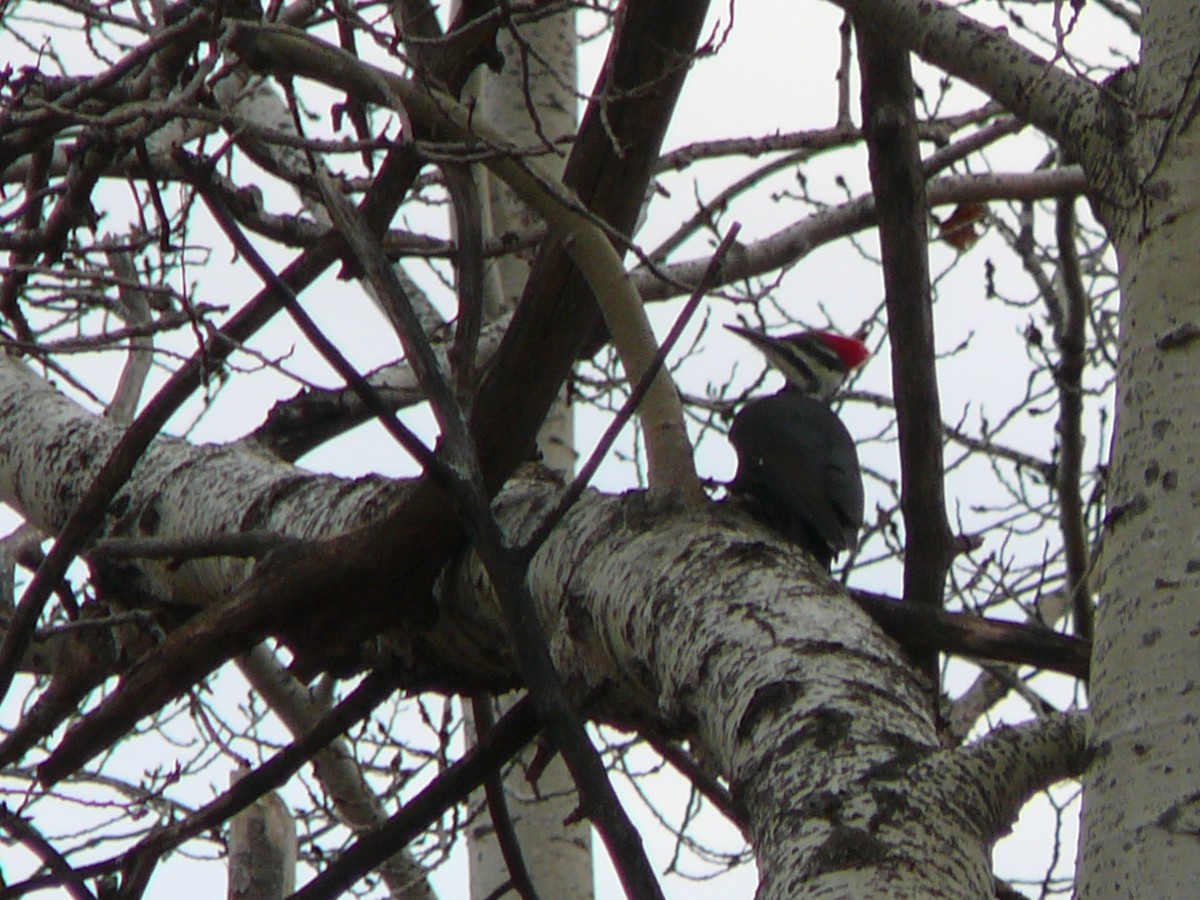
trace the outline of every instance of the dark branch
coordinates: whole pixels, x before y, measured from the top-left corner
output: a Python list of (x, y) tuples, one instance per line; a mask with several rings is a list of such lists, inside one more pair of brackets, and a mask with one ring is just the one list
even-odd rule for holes
[[(484, 786), (489, 815), (496, 834), (496, 840), (509, 873), (509, 886), (524, 900), (537, 900), (538, 895), (525, 861), (507, 801), (503, 775), (503, 766), (497, 766), (485, 777)], [(484, 695), (476, 695), (470, 700), (477, 738), (483, 739), (495, 726), (495, 716), (490, 698)]]
[[(906, 532), (904, 576), (904, 601), (939, 608), (943, 602), (944, 584), (953, 553), (953, 540), (945, 512), (942, 428), (936, 374), (931, 295), (927, 251), (927, 201), (916, 133), (914, 91), (908, 52), (885, 35), (858, 24), (858, 42), (863, 83), (863, 117), (871, 178), (878, 210), (900, 453), (902, 508)], [(925, 659), (922, 665), (933, 686), (937, 687), (937, 662), (935, 656)]]
[(895, 598), (859, 590), (851, 590), (850, 595), (886, 633), (912, 652), (942, 652), (979, 659), (1020, 664), (1063, 673), (1085, 680), (1089, 677), (1091, 642), (1054, 632), (1044, 627), (999, 621), (965, 613), (949, 613), (939, 609), (904, 604)]
[(360, 878), (422, 833), (446, 809), (479, 787), (487, 775), (517, 754), (538, 732), (538, 718), (531, 701), (526, 697), (506, 713), (489, 733), (480, 739), (473, 750), (451, 766), (382, 826), (361, 837), (315, 878), (291, 896), (290, 900), (312, 900), (342, 895)]
[(1077, 637), (1091, 641), (1094, 628), (1094, 613), (1089, 586), (1090, 558), (1081, 486), (1083, 465), (1083, 374), (1086, 357), (1085, 330), (1088, 319), (1089, 299), (1080, 274), (1080, 264), (1076, 248), (1076, 219), (1074, 211), (1074, 198), (1064, 197), (1057, 202), (1056, 233), (1065, 304), (1061, 318), (1062, 325), (1054, 334), (1061, 355), (1055, 378), (1059, 393), (1059, 453), (1057, 476), (1060, 512), (1059, 517), (1066, 563), (1066, 589), (1069, 593)]
[(9, 833), (18, 843), (22, 844), (42, 861), (51, 873), (46, 886), (62, 886), (74, 900), (95, 900), (95, 896), (87, 887), (83, 878), (40, 832), (18, 814), (8, 810), (7, 805), (0, 804), (0, 829)]

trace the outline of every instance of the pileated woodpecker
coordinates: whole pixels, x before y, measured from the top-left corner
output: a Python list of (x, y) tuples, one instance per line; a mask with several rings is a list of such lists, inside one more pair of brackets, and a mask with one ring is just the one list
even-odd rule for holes
[(861, 341), (822, 331), (809, 331), (776, 338), (736, 326), (725, 326), (757, 347), (786, 380), (786, 385), (778, 394), (748, 402), (735, 417), (729, 434), (738, 459), (738, 470), (729, 490), (742, 499), (755, 517), (810, 552), (827, 570), (838, 552), (855, 547), (865, 508), (862, 481), (854, 441), (829, 405), (850, 371), (865, 360), (869, 351)]

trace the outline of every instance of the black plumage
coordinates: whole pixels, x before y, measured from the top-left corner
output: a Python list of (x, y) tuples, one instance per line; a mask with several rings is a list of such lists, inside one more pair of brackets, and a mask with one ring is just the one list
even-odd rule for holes
[(809, 551), (827, 570), (836, 554), (855, 547), (864, 516), (864, 495), (855, 445), (844, 425), (825, 403), (789, 388), (772, 396), (751, 401), (737, 414), (729, 434), (738, 458), (738, 471), (730, 487), (755, 517)]

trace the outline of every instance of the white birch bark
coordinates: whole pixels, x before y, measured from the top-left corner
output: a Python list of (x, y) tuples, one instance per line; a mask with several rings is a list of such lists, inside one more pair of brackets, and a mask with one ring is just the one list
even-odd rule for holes
[[(201, 537), (260, 528), (298, 537), (313, 537), (340, 532), (369, 518), (367, 511), (395, 502), (404, 487), (379, 477), (349, 481), (313, 474), (239, 447), (196, 447), (168, 438), (159, 438), (139, 462), (133, 479), (116, 498), (102, 527), (102, 536), (141, 537)], [(6, 355), (0, 356), (0, 497), (38, 528), (53, 534), (61, 527), (120, 437), (121, 428), (99, 419), (52, 389), (21, 363)], [(150, 564), (140, 567), (145, 590), (163, 602), (193, 606), (207, 604), (229, 592), (246, 575), (247, 562), (218, 557), (187, 562), (176, 571)]]
[(1193, 852), (1198, 826), (1195, 686), (1200, 680), (1200, 654), (1196, 653), (1200, 476), (1197, 472), (1200, 378), (1200, 301), (1195, 287), (1200, 283), (1200, 100), (1200, 7), (1188, 0), (1150, 0), (1140, 5), (1141, 56), (1137, 67), (1101, 87), (1035, 55), (1001, 33), (972, 22), (950, 5), (906, 0), (834, 0), (853, 14), (868, 17), (929, 61), (973, 83), (1058, 140), (1087, 172), (1091, 197), (1114, 243), (1119, 263), (1122, 300), (1117, 409), (1102, 558), (1098, 566), (1100, 599), (1091, 672), (1090, 705), (1095, 720), (1094, 759), (1085, 779), (1077, 894), (1083, 898), (1192, 896), (1200, 879), (1200, 857)]
[(297, 859), (297, 829), (289, 808), (277, 792), (270, 792), (236, 815), (230, 822), (229, 837), (229, 873), (226, 900), (280, 900), (295, 891), (295, 875)]
[[(519, 25), (516, 38), (511, 31), (502, 30), (497, 43), (506, 63), (499, 73), (480, 69), (472, 79), (481, 113), (499, 129), (515, 139), (523, 147), (538, 148), (545, 170), (561, 179), (570, 147), (566, 141), (577, 131), (575, 15), (573, 9)], [(475, 166), (483, 200), (485, 238), (521, 234), (535, 227), (541, 219), (510, 187), (481, 166)], [(568, 475), (575, 470), (576, 456), (573, 437), (574, 419), (572, 409), (565, 397), (551, 408), (537, 442), (545, 464), (555, 471)], [(500, 255), (489, 267), (492, 296), (485, 312), (490, 320), (511, 311), (525, 288), (533, 250)]]
[[(576, 132), (576, 35), (573, 9), (517, 26), (517, 33), (502, 29), (497, 43), (506, 63), (500, 72), (480, 70), (472, 80), (481, 114), (524, 146), (544, 148), (546, 169), (561, 179), (569, 146), (561, 142)], [(560, 756), (555, 756), (531, 784), (527, 777), (537, 751), (529, 747), (506, 771), (504, 784), (509, 810), (531, 880), (542, 896), (579, 900), (592, 897), (593, 883), (590, 826), (584, 821), (569, 822), (578, 802), (573, 782)], [(540, 219), (510, 188), (479, 165), (475, 174), (483, 201), (485, 237), (518, 234), (535, 226)], [(489, 818), (484, 810), (469, 832), (471, 896), (488, 897), (510, 877)], [(551, 407), (536, 441), (543, 464), (570, 479), (575, 467), (574, 415), (565, 390)], [(531, 260), (527, 254), (512, 253), (500, 257), (489, 267), (487, 317), (493, 319), (511, 312), (525, 287)], [(498, 701), (501, 711), (511, 705), (511, 696)], [(484, 804), (481, 793), (474, 802)]]
[[(770, 533), (728, 511), (657, 511), (641, 493), (620, 496), (586, 495), (533, 560), (529, 581), (557, 663), (575, 698), (597, 698), (596, 715), (626, 728), (645, 723), (689, 739), (713, 772), (729, 780), (756, 848), (764, 898), (814, 896), (989, 896), (991, 843), (1010, 823), (1024, 798), (1078, 764), (1084, 730), (1072, 719), (998, 733), (973, 749), (939, 750), (920, 686), (900, 651), (826, 576)], [(162, 537), (184, 537), (249, 523), (309, 535), (360, 521), (402, 489), (381, 481), (352, 482), (304, 473), (241, 449), (196, 448), (163, 438), (154, 444), (104, 526), (106, 533), (135, 529)], [(0, 497), (50, 532), (60, 526), (118, 431), (62, 397), (16, 361), (0, 362)], [(506, 664), (494, 636), (503, 630), (476, 561), (467, 556), (449, 569), (439, 588), (440, 624), (421, 637), (451, 667), (478, 677)], [(212, 562), (150, 572), (146, 581), (164, 596), (214, 603), (236, 587), (241, 565)], [(530, 529), (557, 487), (538, 482), (516, 482), (502, 493), (495, 508), (513, 539)]]
[(1200, 684), (1196, 598), (1200, 592), (1200, 465), (1200, 342), (1200, 293), (1200, 122), (1197, 118), (1197, 49), (1200, 45), (1200, 9), (1193, 2), (1157, 2), (1143, 5), (1143, 50), (1135, 99), (1137, 196), (1118, 198), (1106, 211), (1120, 261), (1122, 297), (1118, 400), (1090, 696), (1095, 725), (1096, 758), (1086, 777), (1078, 897), (1192, 897), (1200, 880), (1200, 856), (1193, 851), (1200, 828), (1196, 684)]
[[(835, 584), (767, 532), (725, 513), (657, 515), (639, 493), (613, 497), (587, 495), (533, 561), (530, 579), (560, 671), (578, 697), (600, 697), (604, 716), (631, 729), (648, 718), (661, 728), (688, 737), (712, 770), (728, 780), (749, 825), (761, 878), (759, 897), (866, 897), (993, 896), (990, 849), (1030, 793), (1078, 765), (1083, 746), (1082, 722), (1064, 719), (998, 733), (975, 747), (940, 751), (922, 691), (907, 661)], [(529, 510), (543, 506), (545, 486), (531, 484), (504, 492), (498, 504), (507, 531), (517, 535), (530, 524)], [(456, 570), (443, 601), (449, 610), (478, 602), (479, 567), (472, 563)], [(453, 630), (438, 635), (449, 653), (463, 641)]]

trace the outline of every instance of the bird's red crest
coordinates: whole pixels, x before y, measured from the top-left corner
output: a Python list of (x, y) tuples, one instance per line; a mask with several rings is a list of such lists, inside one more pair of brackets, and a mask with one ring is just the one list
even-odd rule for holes
[(829, 332), (819, 331), (815, 333), (828, 346), (836, 352), (848, 370), (861, 365), (869, 355), (869, 351), (866, 345), (856, 338), (844, 336)]

